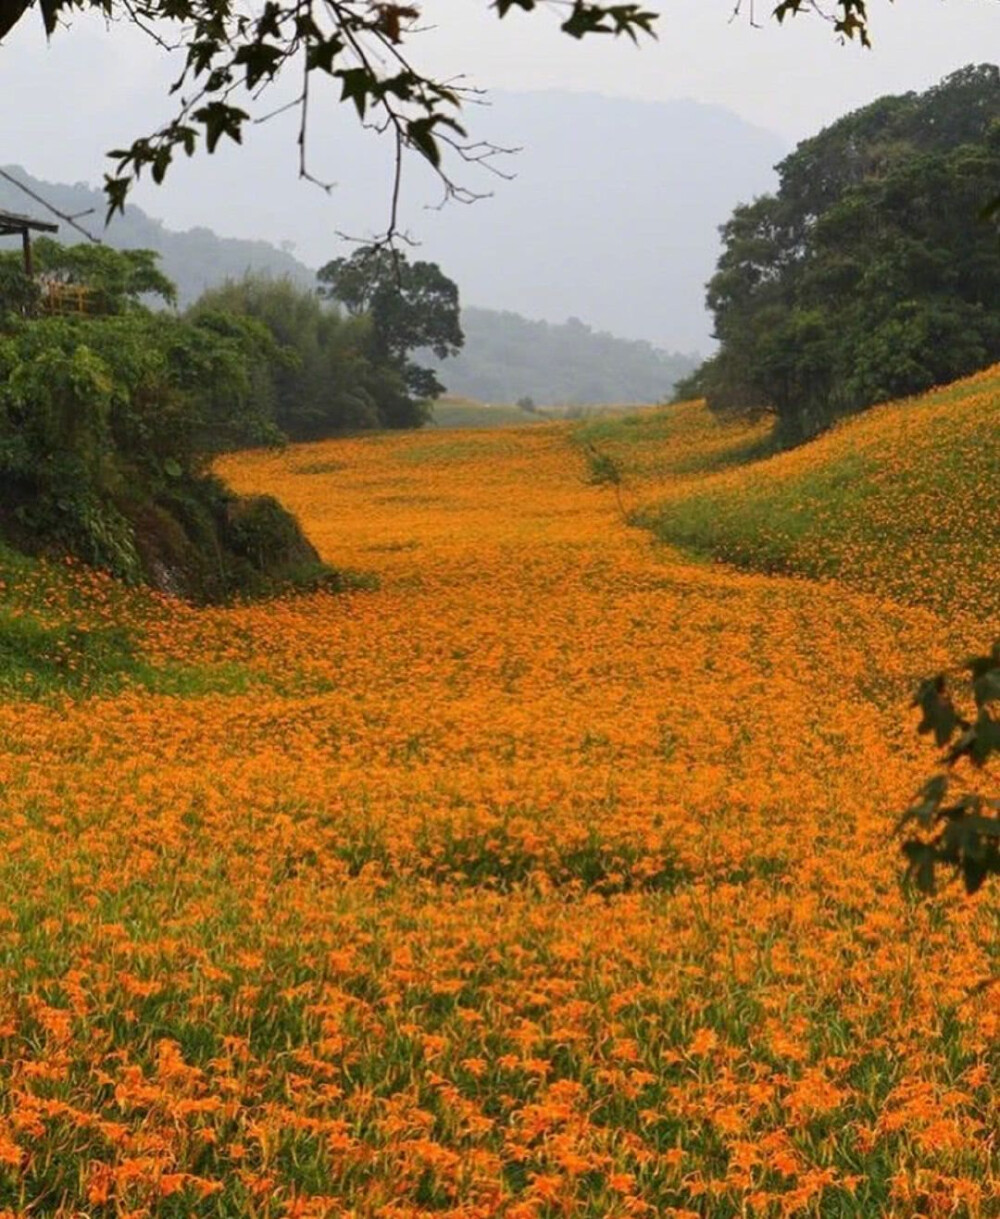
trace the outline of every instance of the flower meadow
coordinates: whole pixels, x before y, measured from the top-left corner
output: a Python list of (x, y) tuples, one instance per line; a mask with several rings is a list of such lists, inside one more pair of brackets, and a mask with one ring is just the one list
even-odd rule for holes
[[(892, 824), (930, 768), (906, 703), (918, 676), (949, 660), (942, 616), (931, 607), (838, 583), (740, 571), (683, 557), (625, 520), (611, 488), (589, 483), (584, 453), (567, 426), (377, 436), (233, 456), (219, 470), (239, 490), (278, 494), (331, 563), (378, 575), (378, 585), (220, 609), (194, 609), (150, 593), (130, 592), (76, 566), (5, 569), (2, 620), (40, 633), (60, 680), (26, 660), (0, 706), (0, 1216), (184, 1217), (458, 1216), (982, 1216), (1000, 1213), (999, 987), (1000, 905), (994, 891), (922, 901), (903, 889)], [(669, 479), (731, 477), (763, 435), (684, 409), (600, 425), (628, 429), (626, 495), (663, 498)]]
[[(906, 403), (888, 403), (844, 422), (808, 445), (745, 465), (727, 460), (762, 446), (768, 424), (719, 426), (699, 403), (685, 404), (672, 422), (675, 478), (649, 481), (649, 459), (635, 465), (634, 476), (646, 480), (639, 514), (662, 538), (753, 569), (829, 578), (900, 600), (930, 605), (959, 628), (959, 638), (981, 634), (1000, 625), (1000, 538), (996, 527), (1000, 503), (1000, 365)], [(700, 438), (692, 478), (677, 478), (687, 440)], [(717, 471), (710, 471), (710, 437), (726, 445)], [(612, 429), (612, 444), (620, 450), (623, 427)], [(639, 452), (652, 453), (654, 446), (644, 442)]]

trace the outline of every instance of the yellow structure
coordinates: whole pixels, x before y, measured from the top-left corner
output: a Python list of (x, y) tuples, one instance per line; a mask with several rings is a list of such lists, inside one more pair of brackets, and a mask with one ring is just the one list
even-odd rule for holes
[(91, 289), (83, 285), (62, 283), (54, 280), (41, 280), (40, 285), (42, 293), (41, 302), (43, 310), (48, 313), (58, 315), (83, 315), (98, 312), (97, 303), (94, 299)]

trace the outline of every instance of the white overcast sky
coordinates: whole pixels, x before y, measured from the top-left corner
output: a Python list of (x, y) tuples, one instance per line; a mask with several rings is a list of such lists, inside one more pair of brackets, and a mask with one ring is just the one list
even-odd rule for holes
[(757, 1), (752, 27), (748, 2), (734, 19), (732, 0), (654, 0), (644, 6), (660, 12), (658, 41), (634, 49), (624, 41), (598, 38), (580, 43), (556, 35), (546, 16), (512, 13), (501, 23), (477, 0), (432, 0), (424, 9), (440, 22), (435, 60), (443, 67), (466, 64), (485, 84), (500, 88), (571, 88), (651, 100), (690, 99), (722, 105), (751, 122), (770, 129), (794, 143), (845, 112), (886, 93), (923, 88), (968, 62), (995, 61), (1000, 51), (1000, 1), (991, 0), (869, 0), (874, 50), (841, 44), (827, 23), (815, 15), (801, 16), (780, 26), (769, 16), (773, 3)]
[[(1000, 48), (1000, 0), (870, 0), (873, 51), (839, 43), (826, 23), (816, 16), (800, 17), (780, 27), (770, 18), (767, 0), (756, 11), (759, 29), (750, 26), (748, 6), (732, 21), (732, 0), (676, 0), (648, 5), (660, 11), (659, 40), (636, 49), (624, 41), (595, 37), (580, 44), (558, 33), (556, 14), (512, 12), (502, 23), (488, 8), (487, 0), (426, 0), (423, 13), (434, 28), (412, 43), (413, 59), (445, 77), (464, 73), (472, 84), (507, 90), (559, 88), (654, 100), (688, 98), (718, 104), (794, 143), (846, 111), (885, 93), (924, 88), (965, 63), (996, 60)], [(122, 27), (106, 28), (99, 18), (78, 16), (46, 46), (37, 13), (31, 13), (0, 49), (0, 89), (6, 104), (0, 163), (20, 162), (39, 176), (98, 182), (105, 167), (101, 156), (109, 147), (127, 142), (170, 113), (163, 91), (173, 72), (160, 53)]]

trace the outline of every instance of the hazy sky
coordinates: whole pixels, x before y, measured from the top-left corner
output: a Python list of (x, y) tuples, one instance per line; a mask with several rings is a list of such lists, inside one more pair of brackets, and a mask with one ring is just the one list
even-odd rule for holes
[(489, 86), (512, 88), (566, 87), (655, 100), (689, 98), (723, 105), (755, 124), (772, 129), (793, 143), (843, 113), (884, 93), (923, 88), (965, 63), (995, 60), (1000, 50), (1000, 4), (991, 0), (869, 0), (874, 50), (841, 44), (825, 21), (813, 13), (778, 25), (769, 15), (773, 3), (758, 3), (754, 14), (760, 28), (751, 26), (748, 3), (734, 19), (732, 0), (674, 0), (644, 4), (660, 13), (658, 42), (635, 49), (624, 42), (598, 38), (580, 43), (555, 35), (552, 15), (512, 13), (501, 23), (477, 0), (429, 0), (424, 11), (440, 22), (434, 59), (445, 71), (464, 64)]
[[(824, 20), (812, 14), (779, 26), (768, 15), (767, 1), (755, 10), (761, 28), (751, 28), (748, 7), (732, 20), (732, 0), (673, 0), (649, 5), (661, 12), (659, 41), (636, 49), (621, 40), (594, 38), (578, 43), (559, 34), (555, 12), (513, 13), (499, 22), (484, 0), (426, 0), (423, 8), (430, 30), (411, 44), (415, 60), (448, 77), (464, 72), (471, 83), (501, 89), (569, 88), (651, 100), (689, 98), (719, 104), (794, 143), (845, 111), (884, 93), (923, 88), (965, 63), (996, 59), (1000, 41), (1000, 3), (996, 0), (871, 0), (872, 52), (839, 43)], [(16, 99), (17, 122), (5, 124), (0, 162), (22, 162), (41, 175), (97, 180), (103, 171), (102, 152), (139, 134), (169, 111), (163, 92), (174, 71), (161, 54), (124, 28), (107, 29), (97, 17), (78, 17), (47, 46), (36, 14), (31, 13), (0, 50), (0, 86), (4, 99)]]

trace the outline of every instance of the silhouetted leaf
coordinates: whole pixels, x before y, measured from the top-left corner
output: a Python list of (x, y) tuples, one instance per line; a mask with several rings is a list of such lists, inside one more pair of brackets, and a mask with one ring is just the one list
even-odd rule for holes
[(967, 858), (963, 864), (962, 870), (965, 887), (967, 894), (971, 895), (978, 891), (990, 871), (982, 860)]
[(920, 892), (931, 896), (935, 891), (935, 847), (931, 844), (913, 840), (903, 843), (903, 851), (909, 861), (907, 879), (916, 886)]
[(936, 744), (942, 746), (948, 743), (961, 724), (947, 691), (944, 675), (937, 675), (922, 682), (913, 701), (922, 710), (923, 716), (917, 731), (922, 734), (933, 733)]
[(374, 81), (370, 72), (364, 68), (354, 68), (341, 70), (334, 74), (342, 81), (341, 101), (352, 100), (356, 107), (359, 117), (363, 118), (366, 112), (368, 97), (373, 90)]

